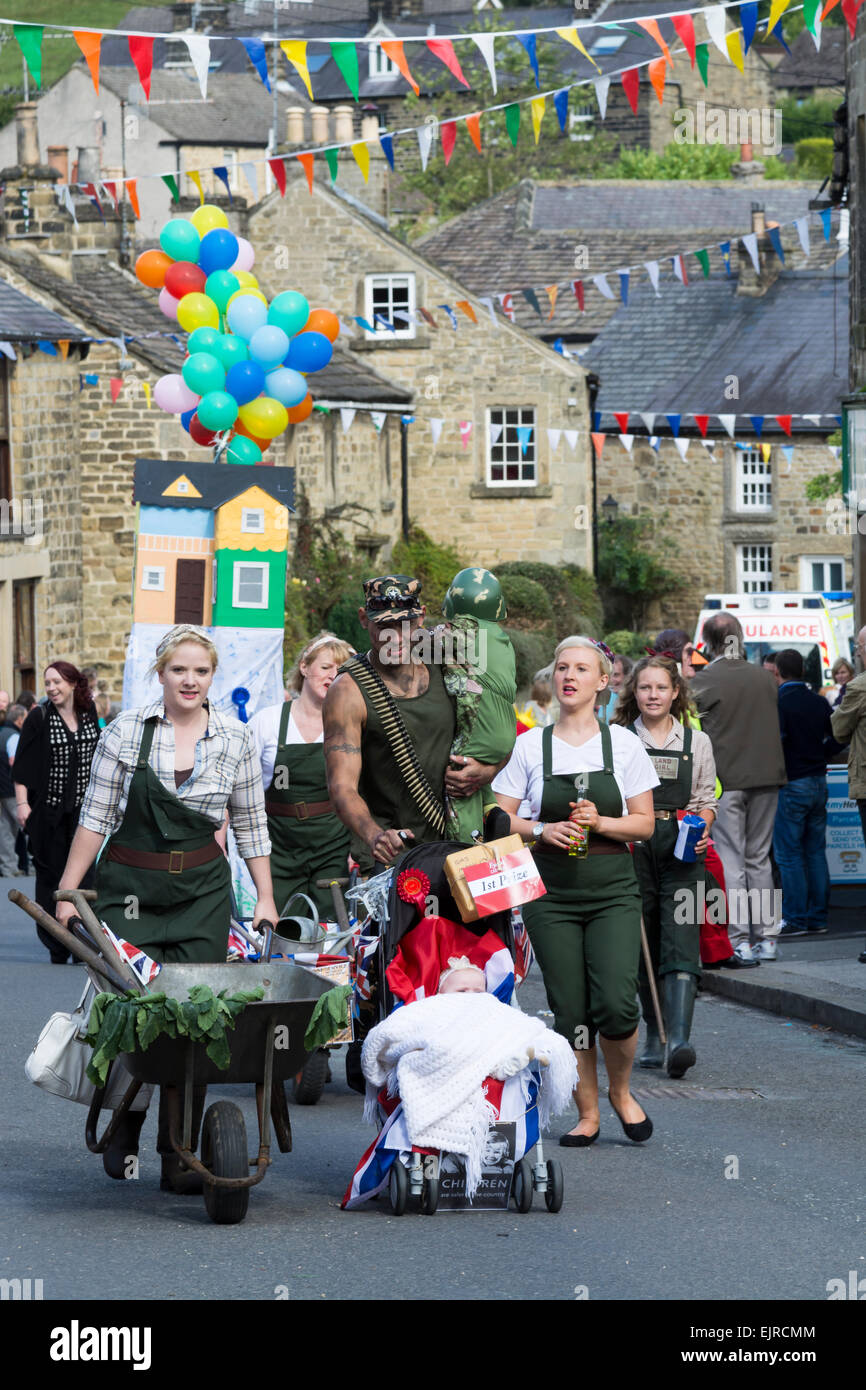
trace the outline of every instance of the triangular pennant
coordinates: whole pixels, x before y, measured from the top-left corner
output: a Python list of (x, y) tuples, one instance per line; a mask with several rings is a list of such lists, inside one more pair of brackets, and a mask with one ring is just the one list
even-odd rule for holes
[(685, 460), (690, 442), (689, 438), (680, 438), (678, 437), (674, 439), (675, 446), (682, 460)]
[(747, 54), (754, 37), (757, 23), (758, 11), (757, 0), (748, 0), (750, 1), (739, 5), (739, 12), (742, 28), (744, 49)]
[(713, 441), (702, 439), (701, 442), (704, 447), (711, 457), (715, 457), (714, 453), (715, 445)]
[(663, 103), (666, 68), (667, 64), (665, 58), (661, 57), (650, 62), (648, 66), (648, 74), (659, 103)]
[(637, 19), (635, 22), (642, 28), (657, 42), (663, 53), (665, 60), (673, 66), (673, 59), (669, 48), (661, 33), (657, 20), (653, 19)]
[(376, 332), (375, 326), (369, 323), (367, 319), (361, 316), (355, 316), (353, 321), (366, 331), (372, 333)]
[(379, 140), (380, 146), (392, 171), (395, 167), (393, 144), (393, 138), (391, 134), (384, 133), (380, 133)]
[(119, 395), (124, 385), (124, 380), (121, 376), (117, 378), (113, 377), (110, 380), (110, 390), (112, 403), (116, 403)]
[(576, 27), (560, 28), (555, 30), (559, 37), (573, 46), (600, 72), (602, 70), (588, 52), (580, 38)]
[(285, 56), (301, 78), (311, 100), (313, 100), (313, 94), (307, 60), (307, 42), (303, 40), (282, 40), (279, 45)]
[(815, 38), (816, 32), (820, 27), (820, 20), (818, 20), (818, 11), (821, 7), (821, 0), (805, 0), (803, 7), (803, 16), (806, 27)]
[(78, 46), (87, 63), (96, 92), (99, 95), (100, 50), (102, 38), (102, 34), (83, 30), (77, 30), (72, 33)]
[(495, 446), (498, 442), (502, 434), (503, 426), (501, 423), (491, 423), (489, 429), (491, 446)]
[(553, 284), (545, 287), (545, 291), (548, 297), (550, 304), (550, 312), (547, 317), (548, 321), (553, 318), (555, 310), (558, 294), (558, 285)]
[(656, 436), (652, 436), (649, 441), (650, 446), (657, 454), (660, 446), (660, 438)]
[(582, 280), (574, 280), (572, 283), (572, 288), (578, 303), (579, 312), (585, 312), (585, 301), (584, 286)]
[(571, 451), (575, 452), (577, 448), (579, 434), (578, 430), (565, 429), (564, 433), (566, 440)]
[(468, 447), (469, 439), (472, 432), (473, 426), (471, 421), (459, 421), (458, 426), (461, 437), (461, 440), (464, 450)]
[(770, 11), (769, 17), (767, 23), (767, 32), (772, 34), (776, 27), (782, 15), (787, 9), (792, 0), (771, 0)]
[(744, 74), (744, 55), (741, 35), (738, 30), (734, 30), (726, 34), (726, 47), (729, 59), (740, 72)]
[(281, 196), (284, 197), (286, 190), (286, 172), (283, 158), (275, 157), (267, 160), (268, 165), (271, 170)]
[(469, 318), (472, 323), (477, 324), (477, 318), (470, 302), (466, 300), (460, 300), (455, 302), (455, 307), (459, 309)]
[(520, 292), (526, 300), (541, 318), (541, 308), (535, 291), (531, 288), (521, 289)]
[(593, 85), (596, 93), (600, 116), (603, 121), (606, 117), (607, 101), (610, 84), (610, 78), (603, 77), (594, 81)]
[(629, 412), (614, 412), (614, 417), (618, 424), (621, 433), (626, 433), (628, 429), (629, 416)]
[(78, 222), (75, 209), (74, 201), (71, 195), (70, 189), (68, 185), (64, 185), (62, 189), (62, 200), (66, 209), (70, 215), (76, 228), (78, 228)]
[(350, 148), (353, 156), (360, 169), (365, 182), (368, 182), (370, 163), (370, 152), (367, 143), (363, 141), (359, 141), (352, 144)]
[(693, 69), (695, 65), (696, 45), (693, 19), (691, 14), (684, 14), (680, 15), (670, 15), (671, 22), (677, 34), (687, 51)]
[(518, 425), (516, 429), (521, 452), (521, 456), (525, 456), (533, 431), (533, 427), (529, 425)]
[(620, 434), (620, 441), (629, 455), (632, 451), (632, 448), (635, 436), (632, 434)]
[(620, 291), (623, 304), (628, 305), (628, 291), (629, 287), (630, 273), (628, 269), (621, 269), (617, 272), (620, 283)]
[(695, 257), (700, 265), (703, 273), (704, 278), (709, 278), (710, 272), (709, 252), (706, 248), (694, 252)]
[(420, 96), (420, 88), (410, 71), (404, 50), (403, 40), (382, 40), (380, 44), (381, 48), (386, 55), (397, 67), (401, 74), (414, 91), (416, 96)]
[(819, 214), (822, 222), (823, 232), (825, 241), (829, 241), (831, 233), (831, 226), (832, 208), (822, 209)]
[(827, 0), (822, 9), (820, 17), (822, 24), (826, 17), (836, 6), (839, 2), (839, 0)]
[(419, 126), (416, 131), (419, 147), (422, 171), (426, 170), (434, 135), (435, 125), (431, 123), (425, 123), (423, 126)]
[(370, 418), (377, 432), (381, 431), (387, 417), (387, 412), (383, 411), (370, 411)]
[(94, 183), (91, 182), (80, 185), (90, 200), (96, 207), (104, 223), (104, 216), (101, 204), (97, 192), (96, 188)]
[(781, 451), (786, 459), (787, 467), (785, 471), (786, 475), (790, 475), (793, 452), (793, 446), (780, 446)]
[(169, 174), (160, 177), (170, 191), (173, 202), (180, 202), (180, 193), (176, 177)]
[(57, 356), (58, 352), (56, 345), (52, 342), (48, 340), (37, 340), (37, 348), (46, 355)]
[(344, 433), (348, 432), (356, 416), (356, 409), (348, 407), (340, 407), (340, 413), (342, 428)]
[(697, 46), (695, 50), (696, 62), (704, 87), (708, 85), (709, 45), (705, 43)]
[(353, 97), (357, 101), (359, 97), (359, 70), (357, 50), (355, 44), (350, 41), (334, 41), (330, 43), (331, 54)]
[(783, 266), (785, 259), (781, 238), (781, 231), (779, 227), (767, 227), (767, 233), (774, 250)]
[(750, 415), (750, 419), (755, 433), (760, 439), (762, 433), (765, 417), (762, 415)]
[(698, 428), (702, 438), (706, 437), (709, 419), (709, 415), (694, 415), (693, 417)]
[(796, 228), (802, 249), (806, 258), (810, 257), (810, 239), (808, 227), (808, 216), (803, 216), (795, 220), (794, 225)]
[(654, 413), (648, 413), (640, 412), (640, 414), (648, 435), (652, 436), (655, 419), (656, 417)]
[(568, 117), (569, 88), (561, 88), (554, 93), (554, 105), (561, 132), (565, 133)]
[(13, 33), (29, 70), (37, 87), (41, 87), (42, 69), (42, 58), (41, 49), (44, 31), (42, 26), (20, 24), (13, 24)]
[(605, 433), (595, 432), (591, 432), (591, 438), (597, 459), (600, 461), (606, 437)]
[(614, 293), (607, 280), (606, 275), (602, 273), (592, 276), (593, 282), (602, 295), (611, 300), (615, 299)]
[(499, 325), (498, 324), (492, 297), (483, 297), (479, 296), (479, 302), (487, 307), (494, 327), (498, 329)]
[(471, 36), (478, 47), (486, 64), (491, 80), (493, 93), (497, 94), (497, 76), (495, 66), (494, 44), (496, 35), (492, 33), (478, 33)]
[(660, 297), (659, 287), (659, 265), (657, 261), (650, 261), (644, 263), (646, 269), (648, 273), (652, 286), (657, 297)]
[(254, 38), (239, 38), (251, 61), (268, 92), (272, 92), (268, 73), (267, 58), (264, 44), (260, 39)]
[(213, 171), (214, 175), (222, 182), (226, 189), (229, 198), (230, 204), (233, 204), (233, 197), (228, 170), (228, 166), (214, 166)]
[(637, 116), (640, 75), (639, 69), (633, 68), (622, 72), (620, 81), (633, 114)]
[(62, 360), (66, 361), (67, 359), (69, 349), (71, 340), (67, 339), (58, 339), (58, 345)]
[(479, 153), (482, 151), (480, 125), (480, 113), (473, 113), (466, 116), (465, 123), (467, 131), (472, 141)]
[(761, 450), (762, 456), (765, 464), (769, 462), (772, 451), (772, 445), (768, 443), (761, 443)]
[(759, 257), (757, 243), (757, 234), (753, 232), (744, 235), (740, 238), (750, 257), (756, 273), (760, 274), (760, 270)]
[(312, 152), (305, 152), (297, 155), (296, 157), (304, 169), (310, 194), (312, 194), (313, 184), (314, 156)]
[(531, 34), (518, 34), (517, 37), (527, 53), (534, 76), (537, 89), (540, 89), (540, 79), (537, 52), (537, 36), (533, 33)]
[(190, 58), (199, 83), (202, 99), (207, 100), (207, 89), (210, 58), (210, 40), (205, 36), (184, 34), (182, 36), (187, 46)]
[(152, 409), (152, 389), (150, 383), (142, 381), (141, 386), (146, 399), (148, 409)]
[(551, 453), (555, 453), (559, 446), (561, 440), (562, 432), (561, 428), (547, 428), (546, 432), (547, 434), (549, 448)]
[(513, 323), (515, 322), (515, 310), (513, 304), (513, 297), (512, 292), (505, 292), (497, 296), (499, 301), (504, 315)]
[(775, 417), (778, 424), (785, 434), (789, 437), (791, 436), (791, 429), (792, 417), (789, 413), (788, 415), (778, 415)]
[(200, 205), (203, 205), (204, 201), (204, 197), (203, 188), (199, 172), (197, 171), (187, 171), (187, 176), (197, 189), (200, 200)]
[(719, 414), (717, 418), (730, 437), (733, 439), (736, 425), (736, 415)]
[(800, 417), (818, 426), (822, 417), (818, 414), (804, 414)]
[(719, 250), (724, 263), (727, 275), (731, 276), (732, 272), (731, 265), (731, 245), (729, 241), (724, 241), (719, 244)]
[(128, 39), (129, 52), (139, 77), (140, 82), (146, 98), (149, 100), (153, 62), (153, 54), (154, 38), (138, 35), (130, 35)]
[(119, 204), (117, 186), (116, 181), (103, 181), (103, 187), (108, 193), (111, 198), (115, 208), (115, 212), (119, 215)]
[(441, 60), (452, 74), (466, 87), (470, 86), (463, 73), (452, 42), (446, 39), (436, 39), (428, 38), (426, 42), (427, 46), (434, 55)]
[(542, 120), (545, 112), (546, 99), (543, 95), (532, 99), (530, 103), (532, 124), (533, 128), (535, 143), (538, 144)]
[(703, 9), (703, 15), (708, 35), (723, 56), (728, 56), (726, 42), (726, 9), (724, 5), (718, 4)]
[(438, 444), (444, 423), (444, 420), (440, 418), (431, 418), (429, 422), (434, 449)]
[(446, 168), (449, 163), (453, 153), (456, 142), (457, 134), (457, 129), (455, 119), (443, 120), (440, 124), (440, 131), (442, 147)]
[(602, 420), (602, 412), (597, 410), (592, 412), (592, 429), (598, 432), (601, 428)]
[(136, 219), (140, 219), (141, 215), (140, 207), (137, 192), (137, 179), (127, 179), (125, 182), (126, 193)]
[(688, 285), (688, 277), (683, 255), (676, 255), (671, 257), (672, 269), (677, 279), (684, 285)]
[(505, 106), (505, 120), (507, 132), (513, 146), (517, 145), (518, 134), (520, 125), (520, 106), (515, 103)]
[(436, 306), (448, 314), (452, 326), (455, 331), (457, 331), (458, 325), (457, 317), (450, 305), (444, 303)]
[(253, 194), (254, 201), (258, 202), (258, 177), (255, 163), (251, 161), (244, 161), (239, 165), (243, 171), (251, 189)]
[(674, 437), (678, 437), (680, 432), (681, 418), (681, 414), (667, 414), (666, 418), (669, 424)]

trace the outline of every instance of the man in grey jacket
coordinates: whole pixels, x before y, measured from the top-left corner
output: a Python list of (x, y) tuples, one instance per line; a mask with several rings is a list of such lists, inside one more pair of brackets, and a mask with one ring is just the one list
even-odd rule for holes
[(733, 613), (720, 612), (705, 621), (701, 640), (708, 663), (690, 682), (704, 731), (709, 735), (723, 792), (718, 802), (713, 838), (724, 868), (728, 898), (728, 932), (734, 952), (744, 961), (772, 959), (776, 956), (775, 938), (780, 926), (770, 856), (779, 787), (787, 781), (779, 726), (777, 683), (769, 673), (745, 660), (742, 629)]

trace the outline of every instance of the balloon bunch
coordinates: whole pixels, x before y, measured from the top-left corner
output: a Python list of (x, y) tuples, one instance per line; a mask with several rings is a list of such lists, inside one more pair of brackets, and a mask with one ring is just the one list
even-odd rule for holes
[(269, 303), (251, 270), (256, 256), (250, 242), (230, 231), (225, 213), (214, 205), (201, 205), (188, 219), (172, 218), (159, 234), (160, 248), (143, 252), (136, 261), (135, 272), (141, 283), (159, 291), (159, 309), (189, 334), (187, 357), (181, 372), (163, 376), (154, 386), (154, 401), (165, 411), (177, 415), (195, 443), (208, 447), (227, 438), (226, 461), (235, 464), (257, 464), (269, 444), (291, 424), (309, 417), (314, 406), (305, 376), (328, 365), (340, 327), (337, 315), (326, 309), (311, 310), (305, 296), (295, 291), (280, 292)]

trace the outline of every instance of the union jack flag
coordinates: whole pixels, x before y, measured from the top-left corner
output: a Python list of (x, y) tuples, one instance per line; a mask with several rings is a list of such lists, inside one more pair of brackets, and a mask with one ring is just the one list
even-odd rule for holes
[(528, 977), (535, 958), (528, 932), (519, 908), (514, 908), (512, 912), (512, 925), (515, 947), (515, 958), (514, 967), (517, 987)]
[(162, 969), (162, 965), (151, 958), (140, 948), (115, 935), (103, 921), (102, 926), (108, 938), (119, 955), (125, 958), (135, 973), (145, 985), (149, 984)]

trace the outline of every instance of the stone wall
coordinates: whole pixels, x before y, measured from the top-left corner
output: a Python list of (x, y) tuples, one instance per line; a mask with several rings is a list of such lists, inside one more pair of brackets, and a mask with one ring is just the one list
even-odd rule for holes
[(848, 67), (847, 96), (849, 140), (848, 144), (850, 189), (849, 196), (850, 218), (850, 307), (851, 353), (849, 361), (849, 384), (853, 391), (866, 384), (866, 25), (862, 21), (857, 28), (854, 41), (849, 40), (847, 58)]

